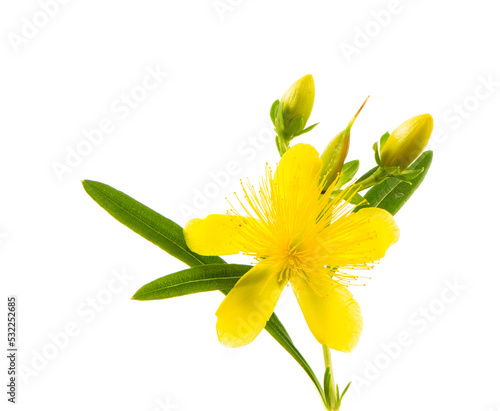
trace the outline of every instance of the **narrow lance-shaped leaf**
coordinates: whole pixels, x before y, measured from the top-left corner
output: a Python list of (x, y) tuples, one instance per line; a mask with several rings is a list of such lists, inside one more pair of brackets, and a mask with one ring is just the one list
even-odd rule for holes
[(346, 184), (347, 182), (351, 181), (357, 172), (359, 168), (359, 160), (354, 160), (344, 164), (341, 171), (339, 179), (336, 185), (337, 188), (339, 188)]
[(164, 299), (202, 292), (218, 290), (224, 290), (231, 289), (236, 283), (252, 266), (247, 265), (229, 264), (211, 264), (187, 269), (159, 278), (141, 287), (131, 299), (143, 301)]
[(82, 183), (85, 190), (96, 202), (117, 220), (156, 245), (165, 251), (191, 267), (206, 264), (220, 264), (224, 262), (220, 257), (210, 257), (198, 255), (189, 249), (184, 239), (183, 230), (180, 226), (146, 206), (120, 191), (119, 191), (108, 185), (94, 181), (84, 180)]
[[(132, 298), (136, 300), (153, 300), (171, 298), (201, 292), (220, 290), (226, 295), (236, 283), (252, 266), (248, 265), (226, 264), (211, 264), (188, 269), (162, 277), (145, 285), (138, 290)], [(323, 390), (318, 380), (310, 366), (294, 345), (286, 330), (275, 314), (273, 313), (265, 328), (276, 341), (286, 349), (305, 371), (309, 376), (323, 398)]]
[(369, 204), (360, 204), (355, 211), (368, 206), (382, 208), (395, 215), (408, 200), (418, 188), (424, 179), (432, 162), (433, 155), (432, 151), (425, 151), (407, 170), (418, 170), (422, 169), (424, 170), (411, 180), (411, 185), (407, 182), (393, 178), (389, 178), (381, 183), (371, 188), (364, 196)]
[[(120, 222), (173, 256), (192, 267), (215, 264), (227, 264), (222, 258), (213, 256), (202, 256), (195, 253), (188, 248), (184, 239), (182, 227), (120, 191), (108, 185), (94, 181), (86, 180), (82, 182), (85, 190), (97, 203)], [(310, 377), (323, 399), (324, 397), (322, 387), (310, 366), (294, 345), (285, 328), (274, 313), (266, 325), (267, 332), (294, 358)], [(221, 290), (226, 295), (230, 290), (224, 282), (225, 289)]]

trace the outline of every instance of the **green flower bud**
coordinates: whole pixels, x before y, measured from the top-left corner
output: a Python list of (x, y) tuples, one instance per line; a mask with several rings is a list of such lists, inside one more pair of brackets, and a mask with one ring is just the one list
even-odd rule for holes
[[(312, 74), (308, 74), (295, 82), (285, 93), (280, 101), (280, 110), (283, 116), (283, 128), (285, 135), (295, 136), (299, 134), (304, 128), (309, 118), (313, 108), (315, 95), (315, 88)], [(299, 116), (302, 116), (302, 120), (300, 121)]]
[(383, 167), (400, 167), (400, 171), (403, 171), (416, 160), (423, 151), (429, 141), (433, 128), (433, 117), (429, 114), (423, 114), (412, 118), (406, 121), (396, 128), (383, 144), (381, 144), (380, 153), (380, 159)]
[(345, 130), (339, 133), (334, 139), (332, 139), (324, 151), (321, 156), (323, 163), (322, 175), (325, 182), (325, 188), (331, 185), (337, 178), (342, 168), (348, 153), (350, 142), (350, 132)]
[(343, 166), (348, 153), (350, 142), (350, 131), (353, 124), (368, 99), (368, 97), (350, 122), (345, 130), (341, 131), (337, 136), (332, 139), (322, 154), (321, 157), (323, 163), (322, 176), (323, 180), (325, 183), (325, 188), (329, 186), (336, 181), (341, 172)]

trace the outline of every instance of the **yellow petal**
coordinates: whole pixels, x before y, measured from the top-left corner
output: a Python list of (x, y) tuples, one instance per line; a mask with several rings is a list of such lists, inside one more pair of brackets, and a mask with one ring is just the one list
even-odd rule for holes
[(184, 229), (184, 237), (189, 248), (198, 254), (210, 256), (217, 255), (225, 255), (238, 254), (240, 250), (241, 245), (241, 234), (248, 222), (248, 218), (226, 215), (215, 215), (210, 215), (203, 219), (193, 219), (188, 222)]
[(281, 205), (286, 208), (285, 213), (293, 219), (295, 214), (299, 212), (304, 213), (304, 208), (311, 205), (311, 198), (319, 196), (321, 191), (318, 187), (320, 174), (323, 164), (316, 149), (310, 145), (306, 144), (297, 144), (289, 149), (283, 156), (280, 161), (273, 180), (274, 190), (274, 195), (278, 197), (274, 199), (276, 205)]
[(357, 268), (374, 262), (382, 258), (390, 246), (397, 242), (399, 235), (399, 229), (392, 215), (383, 209), (373, 207), (371, 208), (364, 208), (359, 211), (340, 218), (322, 232), (320, 242), (322, 248), (321, 252), (326, 258), (330, 266), (349, 268)]
[(230, 347), (240, 347), (252, 342), (265, 326), (272, 314), (286, 281), (279, 281), (279, 273), (261, 263), (250, 270), (239, 280), (223, 301), (216, 312), (217, 318), (217, 332), (220, 342), (224, 345)]
[(323, 287), (321, 291), (321, 295), (316, 292), (307, 281), (300, 277), (296, 277), (293, 283), (293, 289), (310, 330), (318, 342), (338, 351), (349, 352), (353, 350), (357, 344), (361, 334), (363, 326), (362, 314), (359, 305), (354, 299), (349, 290), (344, 286), (332, 281), (328, 287)]
[[(283, 179), (285, 183), (294, 185), (298, 183), (307, 183), (311, 184), (311, 178), (317, 175), (321, 170), (322, 166), (322, 162), (316, 149), (311, 145), (300, 143), (288, 149), (281, 159), (277, 169), (275, 178)], [(284, 187), (283, 190), (288, 190), (289, 187)]]

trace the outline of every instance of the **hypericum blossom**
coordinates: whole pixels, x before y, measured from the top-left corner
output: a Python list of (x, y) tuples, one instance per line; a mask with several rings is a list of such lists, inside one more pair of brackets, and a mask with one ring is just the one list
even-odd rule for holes
[(298, 144), (287, 151), (282, 158), (274, 175), (268, 166), (259, 188), (255, 189), (250, 183), (243, 185), (244, 199), (239, 200), (242, 212), (237, 212), (234, 206), (226, 215), (214, 215), (189, 221), (184, 230), (187, 243), (192, 250), (203, 255), (228, 255), (242, 252), (255, 258), (257, 264), (240, 278), (216, 311), (218, 339), (226, 346), (237, 347), (251, 343), (266, 325), (285, 286), (290, 282), (309, 327), (318, 342), (336, 350), (350, 352), (359, 340), (363, 322), (360, 308), (346, 285), (358, 278), (347, 271), (368, 269), (384, 255), (388, 247), (396, 242), (399, 236), (399, 230), (391, 214), (379, 208), (364, 208), (354, 214), (348, 202), (349, 190), (334, 199), (329, 198), (334, 185), (325, 191), (324, 183), (320, 181), (322, 162), (316, 150), (310, 145)]

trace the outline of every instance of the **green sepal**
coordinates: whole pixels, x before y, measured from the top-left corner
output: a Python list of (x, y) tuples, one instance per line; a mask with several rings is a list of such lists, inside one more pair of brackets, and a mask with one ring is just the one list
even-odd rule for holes
[(380, 151), (382, 151), (385, 144), (391, 133), (387, 132), (380, 138), (380, 145), (379, 143), (380, 149)]
[(398, 166), (387, 166), (382, 168), (388, 175), (400, 175), (401, 173), (400, 167)]
[(405, 180), (412, 180), (424, 171), (424, 170), (423, 166), (421, 169), (414, 170), (412, 169), (408, 169), (399, 174), (399, 177), (404, 177)]
[(424, 171), (424, 168), (418, 169), (419, 170), (408, 169), (401, 172), (399, 166), (395, 167), (391, 167), (385, 168), (383, 169), (388, 173), (390, 178), (394, 178), (398, 180), (403, 181), (411, 185), (411, 181), (421, 173)]
[(352, 180), (356, 173), (358, 172), (360, 163), (359, 160), (353, 160), (348, 162), (343, 165), (339, 179), (336, 185), (336, 189), (341, 187)]
[(300, 134), (303, 130), (305, 125), (303, 115), (298, 115), (291, 120), (286, 129), (286, 136), (288, 141), (291, 141), (295, 136), (300, 135)]
[(375, 158), (376, 164), (380, 167), (382, 167), (381, 159), (380, 158), (378, 146), (378, 142), (375, 142), (373, 146), (373, 149), (375, 154)]
[(295, 137), (299, 136), (311, 131), (313, 129), (319, 124), (319, 123), (320, 122), (316, 123), (306, 128), (299, 133), (293, 136)]
[(276, 110), (275, 119), (274, 126), (275, 124), (275, 131), (279, 134), (284, 135), (285, 133), (285, 126), (283, 114), (283, 106), (280, 102)]
[[(427, 174), (432, 162), (433, 152), (429, 150), (423, 153), (407, 170), (421, 170), (417, 176), (413, 178), (410, 185), (405, 181), (401, 181), (395, 178), (389, 178), (373, 187), (364, 194), (365, 199), (367, 200), (371, 207), (378, 207), (386, 210), (393, 215), (395, 215), (419, 187)], [(367, 206), (366, 204), (361, 204), (353, 210), (356, 211)]]
[(270, 111), (270, 115), (273, 125), (275, 125), (276, 127), (275, 121), (276, 123), (276, 116), (278, 109), (280, 101), (279, 100), (274, 101), (271, 107)]

